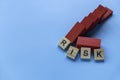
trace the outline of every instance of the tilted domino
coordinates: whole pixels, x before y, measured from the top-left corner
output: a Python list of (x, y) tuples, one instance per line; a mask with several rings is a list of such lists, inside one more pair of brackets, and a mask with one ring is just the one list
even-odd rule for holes
[(73, 27), (68, 33), (58, 44), (64, 51), (69, 45), (70, 44), (74, 42), (76, 40), (78, 36), (83, 34), (85, 31), (85, 26), (82, 24), (78, 22), (73, 26)]

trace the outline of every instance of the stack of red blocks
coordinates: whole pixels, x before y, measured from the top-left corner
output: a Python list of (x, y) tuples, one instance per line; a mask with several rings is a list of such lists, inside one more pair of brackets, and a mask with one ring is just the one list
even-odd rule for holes
[[(96, 25), (101, 23), (111, 16), (113, 12), (112, 10), (108, 8), (101, 5), (99, 5), (94, 11), (84, 18), (81, 22), (77, 22), (68, 33), (58, 44), (60, 48), (61, 47), (64, 50), (68, 48), (67, 55), (67, 57), (68, 57), (74, 60), (76, 57), (79, 51), (81, 51), (81, 55), (80, 53), (81, 59), (86, 59), (90, 60), (91, 54), (91, 52), (94, 52), (94, 59), (97, 61), (104, 61), (104, 49), (101, 49), (100, 44), (101, 46), (101, 40), (96, 38), (90, 38), (85, 36), (86, 32), (87, 33), (96, 27)], [(76, 47), (71, 46), (72, 44), (76, 43)], [(69, 49), (68, 46), (70, 46)], [(76, 41), (77, 39), (77, 43)]]

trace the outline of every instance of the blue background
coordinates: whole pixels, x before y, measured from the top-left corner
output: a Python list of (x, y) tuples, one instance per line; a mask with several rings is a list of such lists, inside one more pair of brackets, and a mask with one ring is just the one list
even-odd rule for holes
[[(120, 40), (119, 34), (120, 36), (120, 1), (118, 0), (63, 0), (0, 0), (0, 80), (120, 80), (120, 54), (119, 50)], [(114, 11), (113, 15), (106, 21), (102, 24), (97, 26), (98, 27), (95, 31), (91, 36), (91, 37), (100, 38), (102, 41), (101, 45), (102, 47), (105, 51), (105, 62), (98, 62), (100, 63), (95, 62), (93, 56), (92, 57), (90, 61), (82, 61), (79, 55), (75, 61), (70, 60), (66, 56), (66, 51), (62, 51), (57, 45), (58, 41), (64, 37), (76, 22), (81, 20), (96, 8), (99, 4), (101, 4), (108, 7)]]

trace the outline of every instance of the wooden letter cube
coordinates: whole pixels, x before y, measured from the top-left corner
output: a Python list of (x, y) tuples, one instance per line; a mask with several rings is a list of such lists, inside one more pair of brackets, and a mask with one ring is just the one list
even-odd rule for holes
[(70, 42), (67, 38), (64, 37), (58, 44), (58, 46), (62, 48), (64, 50), (69, 46)]
[(103, 61), (104, 59), (104, 49), (94, 49), (94, 59), (97, 61)]
[(80, 50), (74, 47), (70, 46), (67, 52), (67, 57), (72, 58), (70, 59), (75, 59), (79, 51)]
[(91, 55), (91, 48), (83, 47), (81, 47), (81, 59), (90, 59)]

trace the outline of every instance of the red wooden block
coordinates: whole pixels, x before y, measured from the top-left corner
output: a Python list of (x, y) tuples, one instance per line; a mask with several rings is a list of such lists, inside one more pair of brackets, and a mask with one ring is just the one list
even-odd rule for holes
[(104, 6), (100, 5), (97, 7), (97, 11), (98, 10), (102, 12), (105, 13), (107, 12), (107, 10)]
[(79, 36), (77, 40), (76, 47), (80, 49), (82, 47), (89, 47), (93, 50), (94, 49), (100, 48), (101, 40), (96, 38), (92, 38), (84, 37)]
[(106, 7), (104, 7), (108, 10), (107, 11), (103, 16), (100, 22), (100, 23), (107, 19), (112, 15), (113, 11), (110, 9)]
[(98, 23), (99, 19), (98, 16), (91, 13), (87, 16), (90, 18), (91, 18), (91, 19), (93, 23), (93, 24), (89, 29), (88, 31), (92, 30)]
[(85, 29), (86, 29), (85, 33), (93, 26), (93, 22), (94, 22), (92, 18), (88, 17), (85, 17), (81, 22), (81, 24), (85, 25)]
[(93, 14), (98, 16), (98, 17), (100, 21), (103, 16), (107, 11), (107, 9), (101, 5), (100, 5), (94, 10)]
[(69, 40), (70, 40), (71, 44), (72, 43), (76, 40), (78, 36), (83, 34), (85, 30), (85, 26), (82, 24), (78, 22), (73, 26), (73, 27), (68, 33), (65, 37)]
[(96, 8), (92, 14), (97, 16), (98, 20), (99, 22), (103, 16), (105, 13), (105, 12), (100, 11), (97, 9)]

